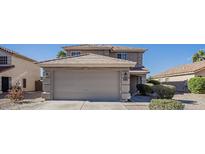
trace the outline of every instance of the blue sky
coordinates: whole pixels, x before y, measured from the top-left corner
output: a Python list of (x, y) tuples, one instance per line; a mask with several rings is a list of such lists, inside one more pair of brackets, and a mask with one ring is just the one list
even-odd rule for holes
[[(199, 50), (200, 49), (205, 49), (205, 44), (113, 44), (115, 45), (119, 45), (123, 46), (134, 47), (146, 48), (149, 50), (145, 52), (144, 57), (144, 66), (148, 68), (151, 72), (150, 75), (153, 75), (160, 72), (172, 67), (183, 64), (190, 63), (192, 62), (191, 58), (193, 54)], [(40, 61), (55, 58), (58, 51), (60, 51), (62, 46), (70, 45), (72, 44), (1, 44), (1, 46), (8, 48), (26, 56), (30, 57), (38, 61)]]

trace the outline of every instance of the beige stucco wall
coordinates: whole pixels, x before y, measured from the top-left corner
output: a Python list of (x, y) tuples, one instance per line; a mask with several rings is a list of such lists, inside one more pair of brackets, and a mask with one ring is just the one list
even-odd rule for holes
[(0, 73), (0, 77), (4, 76), (7, 77), (11, 77), (12, 79), (12, 86), (16, 84), (18, 82), (22, 83), (21, 84), (21, 86), (24, 78), (25, 78), (27, 82), (27, 87), (23, 89), (25, 90), (23, 91), (34, 91), (35, 89), (35, 81), (40, 80), (40, 66), (37, 64), (33, 64), (35, 63), (13, 56), (11, 58), (11, 65), (14, 65), (15, 67), (7, 71)]
[[(131, 61), (136, 62), (136, 66), (140, 67), (141, 65), (142, 67), (143, 61), (143, 53), (140, 53), (128, 52), (128, 60)], [(110, 53), (110, 56), (116, 58), (117, 58), (117, 54), (119, 53), (112, 53), (114, 52)], [(126, 51), (125, 52), (126, 54)]]
[[(120, 89), (119, 90), (121, 97), (121, 101), (127, 101), (130, 97), (130, 79), (129, 68), (49, 68), (44, 68), (43, 86), (43, 94), (42, 96), (46, 99), (53, 99), (54, 97), (54, 93), (53, 95), (54, 89), (54, 73), (56, 69), (60, 69), (73, 70), (79, 70), (88, 69), (95, 70), (99, 71), (100, 69), (104, 70), (108, 70), (109, 69), (109, 71), (111, 70), (115, 71), (119, 71), (120, 75), (120, 81), (119, 85)], [(128, 80), (126, 81), (123, 80), (124, 75), (126, 72), (128, 76)]]

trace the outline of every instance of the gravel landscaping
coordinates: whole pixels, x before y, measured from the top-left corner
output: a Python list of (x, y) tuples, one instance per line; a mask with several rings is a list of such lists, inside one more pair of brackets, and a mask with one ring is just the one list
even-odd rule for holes
[(41, 92), (26, 92), (24, 96), (25, 98), (24, 100), (19, 103), (13, 103), (8, 99), (6, 97), (7, 94), (1, 94), (0, 97), (0, 109), (3, 110), (12, 110), (27, 109), (27, 110), (32, 109), (36, 106), (42, 105), (44, 102), (45, 104), (44, 99), (41, 98)]

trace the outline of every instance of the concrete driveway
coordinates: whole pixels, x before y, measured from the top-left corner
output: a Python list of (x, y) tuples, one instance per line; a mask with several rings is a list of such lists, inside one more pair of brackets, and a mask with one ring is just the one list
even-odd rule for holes
[(148, 109), (147, 104), (126, 103), (116, 102), (98, 102), (80, 101), (47, 101), (37, 106), (35, 106), (31, 109), (42, 110), (139, 110)]

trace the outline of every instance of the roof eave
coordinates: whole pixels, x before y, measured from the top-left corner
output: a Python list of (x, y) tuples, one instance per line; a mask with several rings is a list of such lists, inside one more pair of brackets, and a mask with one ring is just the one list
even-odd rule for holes
[(143, 74), (149, 74), (151, 72), (147, 71), (132, 71), (131, 69), (130, 73), (134, 75), (137, 75), (140, 74), (138, 75)]
[(205, 70), (205, 67), (198, 69), (193, 72), (196, 73), (197, 73), (201, 71)]
[(112, 49), (116, 46), (108, 47), (89, 47), (73, 46), (66, 46), (61, 48), (65, 49), (63, 50), (70, 51), (80, 51), (78, 50), (83, 51), (103, 51), (118, 52), (138, 52), (143, 53), (149, 49), (139, 48), (131, 48), (123, 50), (124, 49)]
[(196, 73), (197, 72), (188, 72), (184, 73), (172, 74), (169, 75), (159, 76), (154, 76), (151, 78), (156, 79), (163, 78), (176, 76), (189, 75)]
[(75, 67), (73, 68), (78, 67), (88, 67), (92, 68), (90, 67), (95, 68), (97, 67), (104, 68), (102, 67), (106, 68), (110, 68), (114, 67), (119, 68), (128, 68), (133, 67), (135, 66), (135, 62), (134, 64), (40, 64), (41, 67), (69, 67), (67, 68), (71, 67)]

